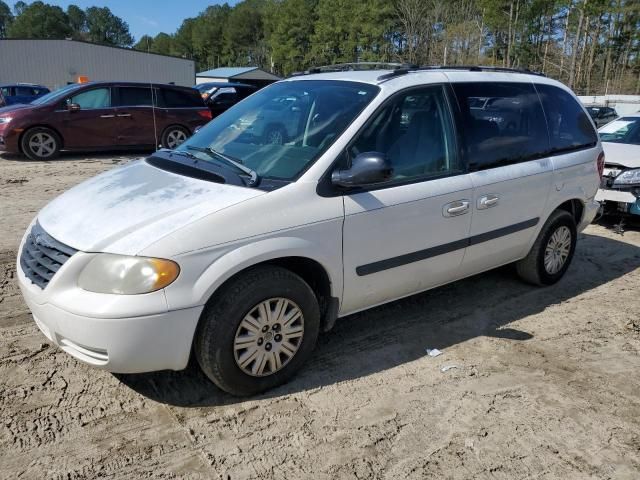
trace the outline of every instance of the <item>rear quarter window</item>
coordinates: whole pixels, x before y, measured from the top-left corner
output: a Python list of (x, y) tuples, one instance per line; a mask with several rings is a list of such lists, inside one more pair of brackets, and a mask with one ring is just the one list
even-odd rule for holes
[(579, 103), (567, 92), (560, 88), (551, 85), (538, 84), (534, 85), (541, 99), (548, 127), (552, 152), (559, 152), (576, 150), (596, 146), (598, 138), (596, 131), (589, 118)]
[(187, 91), (165, 88), (167, 89), (161, 89), (160, 103), (162, 107), (169, 108), (184, 108), (203, 107), (204, 105), (202, 98), (196, 90)]
[(452, 84), (461, 112), (461, 128), (470, 167), (474, 169), (486, 169), (531, 160), (545, 156), (549, 149), (549, 142), (544, 115), (536, 90), (531, 83), (481, 82), (457, 83)]

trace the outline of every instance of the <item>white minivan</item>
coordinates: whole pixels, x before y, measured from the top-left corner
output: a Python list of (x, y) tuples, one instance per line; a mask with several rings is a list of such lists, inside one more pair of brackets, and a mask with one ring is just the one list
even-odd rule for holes
[[(124, 373), (186, 368), (192, 351), (205, 374), (222, 389), (237, 395), (253, 394), (286, 382), (310, 356), (320, 332), (328, 331), (338, 318), (513, 262), (522, 278), (536, 285), (552, 285), (564, 275), (573, 257), (578, 232), (591, 222), (599, 207), (594, 200), (605, 160), (592, 120), (566, 86), (538, 74), (477, 67), (336, 71), (298, 75), (264, 88), (223, 113), (175, 150), (161, 150), (146, 158), (108, 171), (67, 191), (42, 209), (27, 230), (19, 250), (18, 278), (22, 292), (39, 328), (49, 340), (79, 360), (110, 371)], [(282, 142), (253, 133), (252, 123), (262, 124), (274, 99), (288, 99), (280, 121), (295, 119)]]

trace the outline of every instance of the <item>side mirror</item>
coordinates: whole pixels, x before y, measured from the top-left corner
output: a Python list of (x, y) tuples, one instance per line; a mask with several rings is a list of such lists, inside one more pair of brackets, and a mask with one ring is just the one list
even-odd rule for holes
[(67, 105), (67, 109), (72, 112), (81, 110), (81, 106), (79, 104), (75, 103), (70, 103)]
[(335, 170), (332, 174), (331, 180), (333, 185), (345, 188), (374, 185), (383, 183), (391, 179), (393, 174), (393, 169), (390, 163), (384, 154), (377, 152), (363, 152), (356, 156), (352, 163), (351, 167), (345, 170)]

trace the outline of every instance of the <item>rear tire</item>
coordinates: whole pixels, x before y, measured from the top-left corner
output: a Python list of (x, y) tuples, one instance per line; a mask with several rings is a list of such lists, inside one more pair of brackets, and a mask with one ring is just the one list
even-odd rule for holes
[(254, 395), (287, 382), (310, 356), (316, 344), (320, 325), (320, 313), (317, 298), (307, 283), (299, 276), (284, 268), (266, 265), (254, 268), (242, 274), (223, 287), (206, 307), (202, 315), (194, 341), (195, 356), (203, 372), (221, 389), (236, 396)]
[(569, 212), (562, 210), (556, 210), (550, 216), (541, 230), (528, 255), (516, 263), (517, 274), (526, 282), (540, 286), (546, 286), (554, 284), (562, 278), (567, 270), (574, 255), (577, 237), (577, 231), (574, 217)]
[(43, 127), (35, 127), (27, 131), (23, 136), (21, 140), (21, 150), (31, 160), (41, 161), (54, 160), (59, 156), (61, 145), (61, 140), (57, 133), (50, 129)]
[(190, 132), (185, 128), (177, 125), (168, 127), (163, 133), (161, 140), (162, 146), (169, 149), (175, 149), (190, 137)]

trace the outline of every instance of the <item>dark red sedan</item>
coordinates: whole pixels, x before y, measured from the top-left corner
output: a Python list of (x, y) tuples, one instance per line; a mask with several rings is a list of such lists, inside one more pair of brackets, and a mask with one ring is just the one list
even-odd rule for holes
[(60, 151), (87, 151), (125, 149), (155, 149), (159, 146), (172, 149), (178, 146), (192, 134), (196, 128), (205, 124), (212, 118), (197, 89), (178, 86), (123, 82), (95, 82), (70, 85), (41, 97), (30, 104), (19, 104), (0, 108), (0, 151), (24, 154), (33, 160), (50, 160), (56, 158)]

